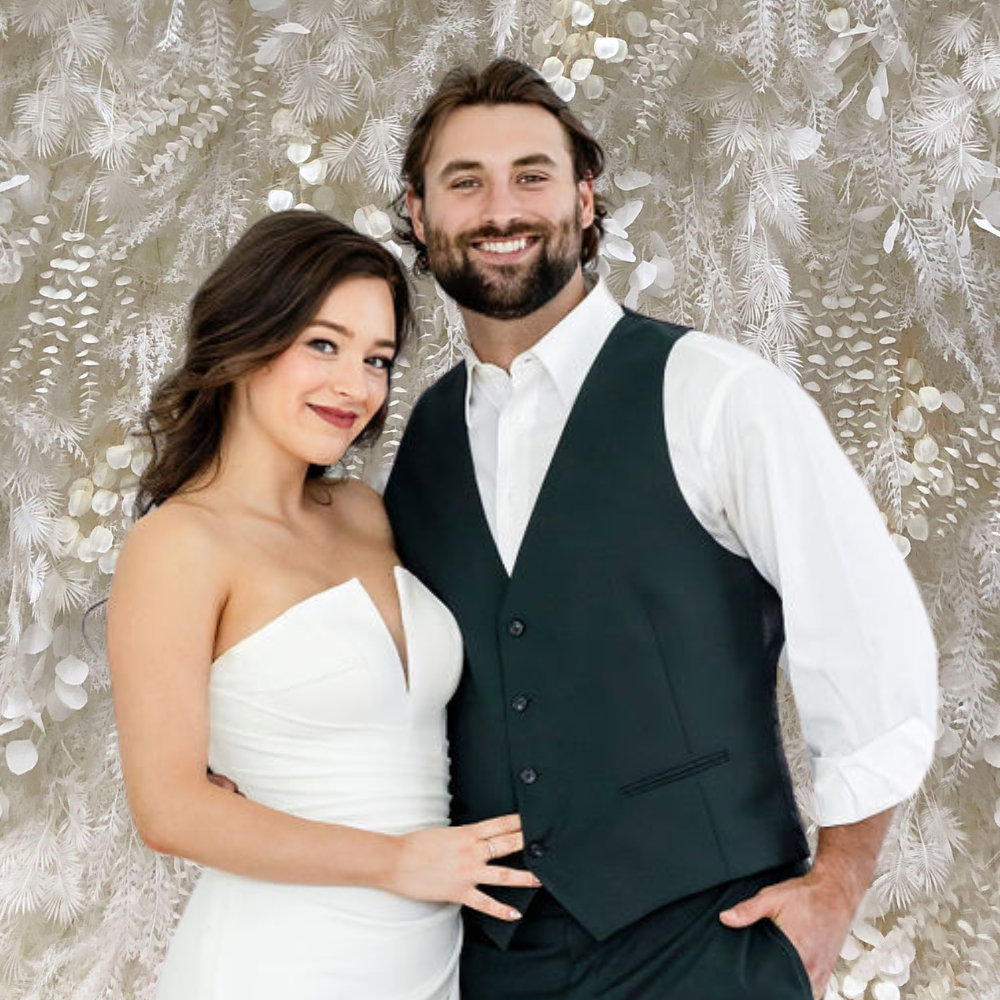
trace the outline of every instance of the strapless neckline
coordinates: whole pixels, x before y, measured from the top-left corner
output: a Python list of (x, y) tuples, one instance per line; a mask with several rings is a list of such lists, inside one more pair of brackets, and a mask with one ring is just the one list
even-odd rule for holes
[(233, 653), (270, 631), (289, 616), (324, 598), (341, 591), (356, 589), (376, 619), (394, 654), (396, 662), (402, 674), (406, 691), (410, 691), (409, 668), (411, 664), (409, 637), (406, 618), (406, 599), (400, 583), (400, 573), (414, 576), (401, 564), (393, 565), (393, 577), (400, 610), (401, 627), (403, 635), (405, 662), (381, 611), (358, 575), (344, 581), (322, 589), (288, 606), (272, 618), (237, 641), (212, 660), (209, 668), (214, 668)]

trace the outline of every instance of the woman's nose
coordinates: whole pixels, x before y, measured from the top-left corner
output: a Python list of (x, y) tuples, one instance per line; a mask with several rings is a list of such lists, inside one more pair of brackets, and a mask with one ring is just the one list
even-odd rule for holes
[(338, 366), (332, 381), (334, 391), (340, 395), (353, 400), (362, 401), (367, 397), (368, 385), (363, 363), (346, 362)]

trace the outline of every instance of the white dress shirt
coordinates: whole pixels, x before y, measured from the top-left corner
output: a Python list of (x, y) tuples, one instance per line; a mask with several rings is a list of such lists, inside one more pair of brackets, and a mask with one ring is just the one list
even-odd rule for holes
[[(752, 563), (782, 596), (786, 636), (785, 662), (812, 765), (818, 822), (823, 826), (853, 823), (895, 805), (915, 792), (930, 765), (935, 743), (937, 696), (935, 644), (917, 588), (876, 507), (811, 398), (773, 366), (745, 348), (696, 330), (683, 335), (671, 352), (664, 372), (664, 415), (669, 452), (680, 491), (700, 524), (722, 545)], [(477, 482), (486, 516), (504, 566), (511, 572), (535, 502), (567, 418), (590, 367), (623, 310), (599, 281), (583, 301), (539, 342), (513, 360), (509, 373), (468, 353), (466, 415)]]

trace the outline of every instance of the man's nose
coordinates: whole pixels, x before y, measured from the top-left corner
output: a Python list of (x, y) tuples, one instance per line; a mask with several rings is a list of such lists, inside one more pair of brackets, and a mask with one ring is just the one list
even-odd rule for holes
[(521, 217), (522, 212), (517, 192), (507, 184), (497, 184), (490, 187), (487, 193), (484, 222), (502, 231), (506, 230)]

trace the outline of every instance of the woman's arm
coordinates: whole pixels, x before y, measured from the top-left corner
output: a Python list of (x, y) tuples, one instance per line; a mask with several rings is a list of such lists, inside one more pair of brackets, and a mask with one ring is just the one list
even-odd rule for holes
[(115, 574), (108, 609), (108, 650), (125, 783), (131, 811), (141, 837), (152, 849), (239, 874), (288, 883), (369, 886), (427, 899), (467, 903), (508, 920), (511, 912), (475, 889), (476, 884), (528, 884), (524, 873), (486, 865), (492, 854), (484, 841), (493, 837), (493, 855), (500, 857), (524, 846), (518, 817), (502, 817), (469, 827), (434, 829), (399, 837), (298, 818), (214, 787), (206, 775), (209, 724), (208, 685), (216, 627), (228, 594), (227, 564), (208, 513), (180, 505), (158, 509), (138, 522), (124, 543)]

